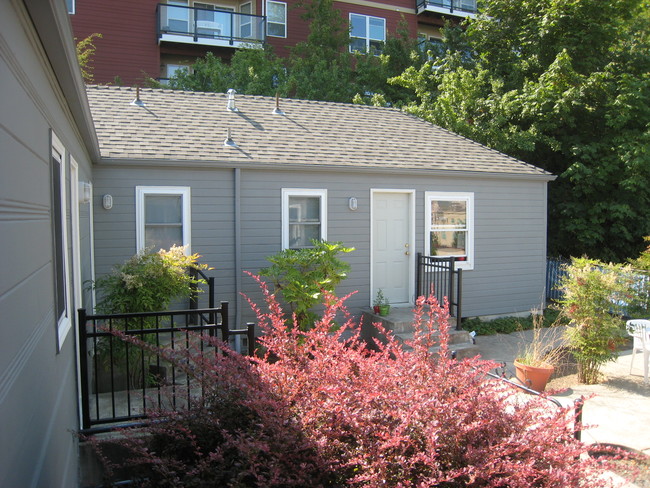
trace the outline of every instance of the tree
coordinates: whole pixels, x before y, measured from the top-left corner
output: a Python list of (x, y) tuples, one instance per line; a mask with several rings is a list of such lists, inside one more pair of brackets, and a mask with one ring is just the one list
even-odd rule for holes
[(453, 49), (417, 68), (412, 66), (391, 81), (414, 90), (419, 100), (408, 108), (411, 112), (432, 122), (556, 174), (559, 178), (549, 187), (549, 245), (552, 253), (570, 255), (587, 254), (595, 258), (621, 261), (638, 254), (643, 245), (642, 237), (650, 232), (650, 17), (648, 0), (618, 0), (604, 3), (596, 0), (488, 0), (482, 15), (469, 23), (461, 37), (468, 50)]
[(94, 33), (76, 43), (76, 54), (84, 82), (88, 83), (92, 83), (94, 80), (92, 72), (94, 67), (91, 64), (92, 58), (96, 51), (96, 47), (94, 44), (94, 38), (102, 39), (102, 34), (98, 33)]

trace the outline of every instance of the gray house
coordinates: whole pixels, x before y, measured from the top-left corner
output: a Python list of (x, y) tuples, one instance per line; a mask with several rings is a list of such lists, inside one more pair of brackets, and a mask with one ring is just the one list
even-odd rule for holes
[[(546, 204), (548, 173), (394, 109), (263, 97), (157, 90), (96, 86), (87, 89), (102, 156), (92, 175), (97, 199), (94, 212), (96, 272), (100, 275), (141, 248), (183, 243), (203, 256), (203, 261), (215, 268), (218, 299), (232, 302), (239, 322), (253, 320), (239, 292), (259, 297), (255, 283), (242, 272), (257, 271), (268, 264), (266, 257), (288, 247), (308, 246), (312, 237), (342, 242), (357, 249), (347, 256), (353, 270), (338, 291), (342, 294), (359, 290), (347, 303), (353, 313), (369, 307), (376, 290), (381, 287), (393, 305), (412, 306), (415, 296), (416, 253), (457, 256), (464, 271), (463, 316), (509, 314), (529, 311), (543, 300), (546, 246)], [(98, 204), (102, 194), (113, 203), (109, 209)]]
[(76, 308), (93, 308), (93, 299), (82, 285), (143, 248), (185, 243), (215, 269), (218, 299), (230, 301), (239, 324), (252, 319), (238, 292), (259, 296), (255, 283), (242, 273), (267, 265), (265, 258), (283, 248), (308, 245), (311, 237), (338, 240), (357, 249), (347, 257), (353, 270), (339, 292), (360, 291), (347, 302), (354, 313), (370, 306), (375, 290), (382, 287), (394, 305), (410, 306), (415, 296), (415, 253), (458, 256), (464, 269), (464, 315), (494, 315), (528, 311), (543, 296), (546, 222), (546, 186), (553, 176), (393, 109), (290, 100), (237, 96), (229, 104), (227, 95), (143, 90), (139, 98), (132, 88), (84, 87), (78, 68), (67, 11), (63, 0), (12, 0), (0, 3), (0, 134), (2, 177), (0, 181), (0, 277), (0, 486), (69, 487), (78, 484), (79, 456), (74, 432), (80, 426)]
[(75, 308), (89, 305), (83, 294), (82, 282), (91, 278), (91, 163), (99, 160), (99, 152), (82, 80), (77, 63), (65, 2), (58, 0), (14, 0), (0, 2), (0, 244), (0, 331), (0, 487), (71, 487), (78, 483), (78, 448), (73, 432), (79, 425)]

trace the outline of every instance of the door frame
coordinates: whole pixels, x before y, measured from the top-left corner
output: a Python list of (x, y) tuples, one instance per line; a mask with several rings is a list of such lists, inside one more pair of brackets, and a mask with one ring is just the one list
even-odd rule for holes
[[(397, 189), (371, 188), (370, 192), (370, 281), (369, 285), (370, 295), (369, 306), (371, 306), (376, 292), (374, 285), (374, 250), (373, 246), (374, 238), (374, 213), (375, 195), (380, 193), (391, 194), (399, 193), (407, 195), (409, 199), (408, 206), (409, 213), (408, 234), (409, 248), (411, 249), (408, 261), (408, 292), (409, 298), (406, 304), (410, 305), (414, 305), (415, 285), (415, 222), (415, 211), (416, 189)], [(399, 303), (394, 305), (400, 305)]]

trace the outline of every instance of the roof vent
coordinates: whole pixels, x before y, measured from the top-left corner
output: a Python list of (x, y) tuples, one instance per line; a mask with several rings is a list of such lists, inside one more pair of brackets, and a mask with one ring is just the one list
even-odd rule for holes
[(228, 99), (227, 106), (227, 110), (234, 112), (237, 112), (238, 110), (235, 104), (235, 98), (236, 90), (235, 90), (231, 88), (227, 91)]
[(136, 88), (136, 98), (131, 102), (131, 106), (132, 105), (143, 107), (145, 106), (144, 102), (140, 99), (140, 88), (138, 85)]
[(276, 106), (273, 111), (272, 113), (274, 114), (281, 115), (285, 115), (285, 113), (280, 109), (279, 102), (279, 95), (276, 91)]
[(234, 141), (231, 136), (231, 132), (230, 128), (228, 128), (226, 134), (226, 138), (223, 143), (224, 147), (230, 147), (237, 148), (238, 146)]

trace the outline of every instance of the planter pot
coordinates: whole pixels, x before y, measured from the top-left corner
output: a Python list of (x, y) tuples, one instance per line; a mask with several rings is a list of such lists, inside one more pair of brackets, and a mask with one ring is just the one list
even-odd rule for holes
[(373, 306), (373, 312), (376, 314), (380, 314), (380, 308), (382, 308), (378, 305), (374, 305), (376, 306)]
[(521, 363), (517, 358), (514, 362), (516, 372), (516, 376), (519, 381), (527, 387), (538, 392), (544, 391), (547, 383), (554, 370), (554, 367), (545, 363), (539, 366), (531, 366)]
[(390, 312), (390, 305), (381, 305), (379, 308), (379, 314), (382, 316), (387, 316)]

